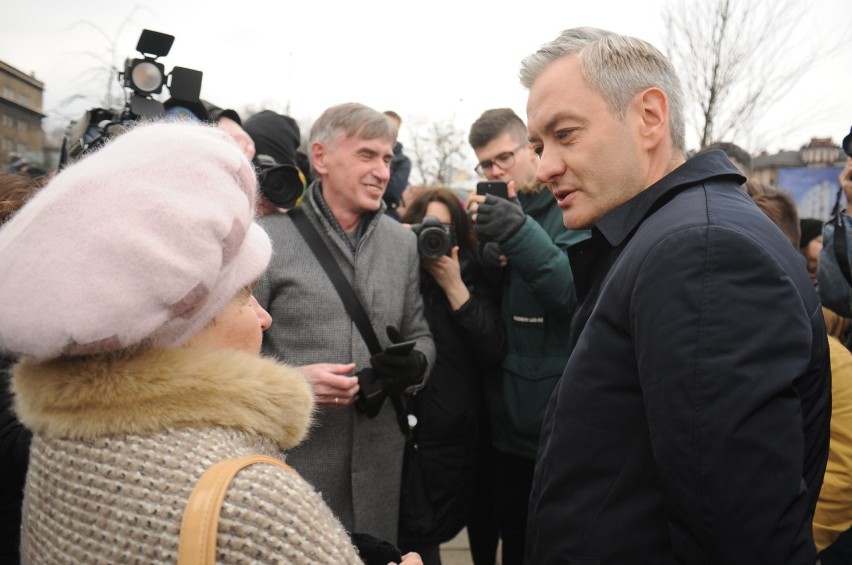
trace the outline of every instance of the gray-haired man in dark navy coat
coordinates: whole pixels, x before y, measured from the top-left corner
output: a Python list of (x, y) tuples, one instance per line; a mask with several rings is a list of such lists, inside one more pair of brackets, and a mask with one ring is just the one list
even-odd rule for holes
[(779, 230), (738, 186), (745, 180), (721, 151), (710, 151), (686, 161), (680, 87), (672, 66), (659, 51), (643, 41), (591, 28), (569, 29), (522, 62), (521, 81), (530, 90), (527, 108), (530, 142), (540, 158), (537, 176), (553, 193), (569, 229), (592, 229), (592, 238), (569, 249), (579, 301), (572, 323), (572, 352), (545, 416), (531, 495), (526, 559), (528, 563), (659, 564), (815, 563), (811, 523), (827, 457), (830, 411), (830, 374), (826, 335), (819, 301), (800, 258)]

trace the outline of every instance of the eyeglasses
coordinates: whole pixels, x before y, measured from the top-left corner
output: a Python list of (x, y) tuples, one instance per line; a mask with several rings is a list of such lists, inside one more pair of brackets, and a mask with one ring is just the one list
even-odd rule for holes
[(514, 163), (516, 153), (527, 145), (522, 144), (511, 151), (501, 153), (491, 160), (485, 160), (478, 163), (474, 170), (478, 174), (485, 177), (485, 173), (491, 171), (494, 165), (498, 165), (501, 169), (505, 170), (511, 167)]

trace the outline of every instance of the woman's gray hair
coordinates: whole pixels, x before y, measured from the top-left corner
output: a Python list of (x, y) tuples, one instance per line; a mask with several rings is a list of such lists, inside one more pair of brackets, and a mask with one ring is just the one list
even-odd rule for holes
[(642, 40), (591, 27), (581, 27), (565, 30), (554, 40), (544, 45), (536, 52), (522, 59), (519, 77), (522, 85), (529, 89), (542, 72), (556, 60), (568, 56), (577, 55), (582, 65), (584, 76), (590, 87), (601, 95), (614, 115), (622, 119), (626, 116), (627, 107), (635, 95), (646, 88), (657, 87), (667, 95), (669, 107), (670, 131), (674, 148), (683, 152), (685, 147), (685, 127), (681, 88), (677, 75), (672, 65), (659, 50)]
[(327, 146), (333, 145), (341, 133), (345, 137), (350, 137), (357, 134), (364, 139), (370, 139), (385, 138), (395, 142), (398, 134), (396, 125), (385, 115), (367, 106), (357, 103), (345, 103), (328, 108), (313, 124), (310, 132), (309, 143), (320, 142)]

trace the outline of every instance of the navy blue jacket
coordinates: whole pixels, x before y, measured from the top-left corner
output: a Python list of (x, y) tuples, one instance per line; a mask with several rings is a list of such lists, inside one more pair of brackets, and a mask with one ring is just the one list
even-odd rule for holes
[(692, 159), (595, 223), (592, 238), (569, 249), (579, 302), (572, 324), (572, 353), (546, 413), (530, 501), (527, 562), (537, 564), (754, 564), (758, 563), (813, 564), (816, 558), (810, 526), (826, 463), (830, 413), (830, 369), (825, 329), (818, 298), (796, 249), (739, 187), (744, 180), (719, 150)]

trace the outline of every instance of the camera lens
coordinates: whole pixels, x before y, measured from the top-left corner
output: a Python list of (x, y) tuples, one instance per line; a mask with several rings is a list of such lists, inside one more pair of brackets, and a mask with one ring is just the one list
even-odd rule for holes
[(257, 154), (253, 161), (258, 171), (259, 188), (263, 195), (276, 206), (283, 208), (292, 208), (303, 193), (305, 186), (298, 168), (292, 165), (280, 164), (271, 156), (263, 154)]
[(285, 166), (277, 166), (262, 172), (260, 178), (261, 192), (274, 204), (279, 207), (286, 208), (292, 208), (298, 199), (304, 192), (304, 186), (296, 168), (284, 165)]
[(419, 252), (429, 259), (435, 259), (448, 253), (451, 248), (451, 243), (449, 234), (447, 230), (441, 226), (437, 227), (426, 227), (420, 232), (418, 241)]

